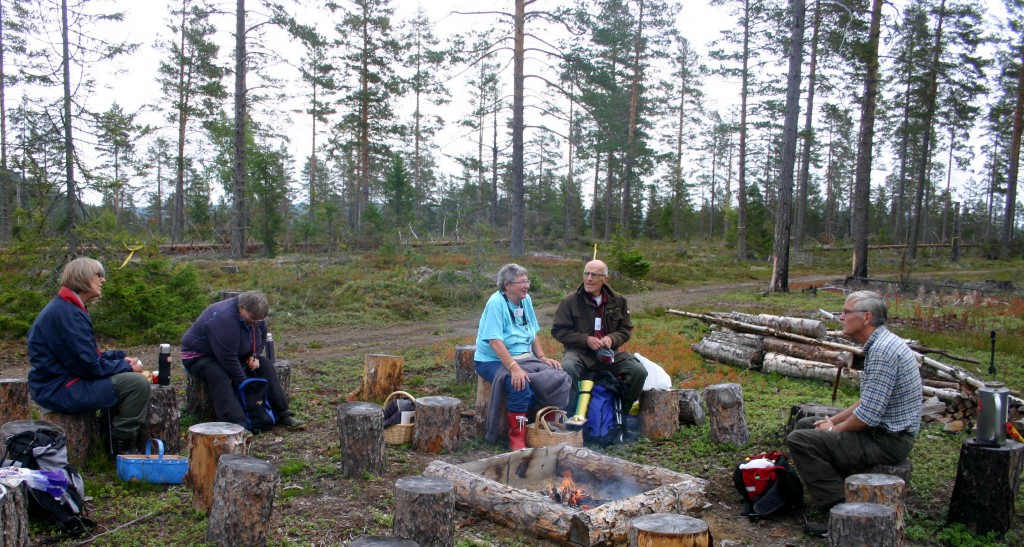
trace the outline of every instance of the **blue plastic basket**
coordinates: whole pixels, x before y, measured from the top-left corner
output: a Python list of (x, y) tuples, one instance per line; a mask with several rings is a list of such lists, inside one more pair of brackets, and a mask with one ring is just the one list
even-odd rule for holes
[[(161, 439), (149, 439), (147, 442), (145, 455), (117, 455), (117, 476), (125, 482), (135, 480), (158, 484), (181, 484), (188, 469), (188, 459), (183, 456), (164, 454), (164, 445)], [(152, 455), (150, 449), (155, 442), (158, 448), (158, 455)]]

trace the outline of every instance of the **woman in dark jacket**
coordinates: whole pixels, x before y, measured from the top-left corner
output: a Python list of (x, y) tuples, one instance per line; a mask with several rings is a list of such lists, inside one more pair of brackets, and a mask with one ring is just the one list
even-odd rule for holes
[(36, 318), (27, 336), (28, 353), (31, 367), (27, 376), (32, 399), (43, 408), (67, 414), (85, 414), (101, 409), (113, 409), (110, 414), (110, 452), (114, 454), (137, 453), (137, 432), (147, 417), (151, 382), (141, 374), (143, 367), (139, 359), (125, 356), (125, 352), (118, 350), (99, 352), (86, 304), (101, 296), (106, 273), (101, 263), (91, 258), (76, 258), (67, 264), (62, 273), (59, 293)]

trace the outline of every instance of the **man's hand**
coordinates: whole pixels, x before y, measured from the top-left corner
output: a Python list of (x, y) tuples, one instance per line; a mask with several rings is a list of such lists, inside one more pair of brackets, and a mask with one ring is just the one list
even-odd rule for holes
[(587, 345), (590, 350), (595, 351), (604, 348), (612, 349), (613, 340), (609, 336), (605, 336), (601, 338), (597, 338), (592, 336), (588, 336), (587, 341)]
[(826, 417), (825, 419), (815, 422), (815, 428), (821, 430), (832, 431), (835, 425), (830, 417)]

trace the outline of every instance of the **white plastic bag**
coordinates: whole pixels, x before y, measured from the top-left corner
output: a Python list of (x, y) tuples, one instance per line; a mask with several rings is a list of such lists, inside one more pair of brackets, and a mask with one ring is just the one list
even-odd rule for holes
[(663, 390), (671, 389), (671, 378), (664, 370), (661, 366), (651, 361), (638, 353), (632, 354), (644, 365), (648, 374), (643, 389), (644, 391), (656, 389)]

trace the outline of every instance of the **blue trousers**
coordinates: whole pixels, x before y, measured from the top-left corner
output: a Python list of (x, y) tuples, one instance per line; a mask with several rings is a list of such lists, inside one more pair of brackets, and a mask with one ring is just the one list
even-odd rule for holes
[[(511, 375), (507, 375), (503, 383), (502, 388), (506, 396), (506, 410), (509, 412), (527, 412), (534, 399), (534, 395), (529, 382), (526, 382), (526, 387), (522, 390), (515, 390), (512, 385), (512, 380)], [(504, 365), (499, 361), (475, 361), (475, 371), (488, 382), (492, 382), (497, 371)]]

